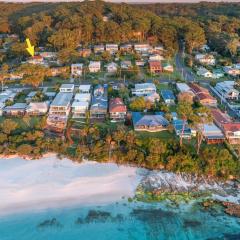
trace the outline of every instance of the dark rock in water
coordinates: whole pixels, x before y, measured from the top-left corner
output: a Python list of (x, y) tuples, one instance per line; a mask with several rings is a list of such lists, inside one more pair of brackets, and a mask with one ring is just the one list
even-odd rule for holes
[(200, 227), (202, 223), (196, 220), (192, 220), (186, 219), (185, 221), (184, 219), (183, 227), (186, 228), (193, 228)]
[(41, 223), (36, 227), (40, 228), (53, 227), (63, 227), (63, 226), (59, 221), (58, 222), (56, 218), (53, 218), (49, 220), (46, 220)]
[(81, 225), (79, 224), (84, 224), (84, 220), (83, 219), (79, 217), (80, 218), (77, 218), (76, 222), (75, 220), (75, 224)]
[(89, 223), (98, 221), (103, 222), (107, 222), (105, 221), (111, 220), (111, 213), (103, 211), (90, 210), (88, 213), (88, 214), (85, 219), (86, 222)]
[(169, 211), (165, 211), (161, 209), (145, 209), (139, 208), (141, 209), (133, 209), (131, 213), (130, 214), (131, 216), (143, 221), (147, 220), (152, 221), (156, 220), (157, 221), (162, 219), (163, 218), (173, 218), (175, 216), (174, 212)]
[(224, 234), (224, 240), (240, 240), (240, 233), (235, 233), (237, 234)]
[(225, 208), (225, 213), (226, 213), (230, 215), (235, 217), (239, 217), (240, 219), (240, 205), (238, 204), (236, 204), (228, 202), (223, 202), (222, 204)]

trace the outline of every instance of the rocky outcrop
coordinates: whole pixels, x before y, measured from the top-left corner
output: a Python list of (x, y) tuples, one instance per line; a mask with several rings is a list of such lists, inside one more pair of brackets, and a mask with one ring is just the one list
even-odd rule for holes
[(154, 195), (169, 194), (189, 194), (197, 196), (195, 197), (206, 195), (211, 195), (213, 199), (224, 201), (228, 201), (236, 203), (240, 203), (240, 183), (234, 180), (224, 182), (208, 177), (204, 176), (200, 176), (192, 174), (186, 174), (182, 173), (176, 174), (171, 172), (165, 171), (153, 171), (148, 173), (143, 179), (140, 184), (138, 189), (141, 189), (141, 191), (146, 193), (150, 193)]

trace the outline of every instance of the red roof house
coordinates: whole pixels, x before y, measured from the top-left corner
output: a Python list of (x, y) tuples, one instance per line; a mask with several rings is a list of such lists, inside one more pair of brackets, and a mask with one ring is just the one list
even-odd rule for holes
[(123, 102), (124, 101), (120, 98), (112, 98), (111, 100), (110, 98), (109, 106), (109, 110), (110, 118), (113, 120), (117, 120), (119, 121), (124, 120), (127, 112), (127, 108)]
[(226, 137), (226, 138), (230, 144), (240, 144), (240, 123), (226, 123), (222, 125), (222, 128)]
[(158, 73), (162, 72), (162, 66), (160, 61), (149, 61), (149, 68), (151, 73)]

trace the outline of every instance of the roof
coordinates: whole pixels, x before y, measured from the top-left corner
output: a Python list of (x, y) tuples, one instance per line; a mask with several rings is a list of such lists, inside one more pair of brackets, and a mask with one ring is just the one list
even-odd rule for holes
[(191, 91), (191, 88), (185, 83), (176, 83), (177, 89), (181, 92), (186, 92)]
[(226, 123), (222, 125), (222, 126), (225, 132), (226, 131), (235, 132), (240, 131), (240, 123)]
[(66, 106), (70, 103), (73, 96), (73, 94), (71, 93), (67, 93), (61, 92), (56, 95), (58, 96), (56, 96), (51, 104), (51, 106), (61, 106), (65, 107)]
[(111, 100), (110, 98), (109, 107), (109, 112), (126, 112), (127, 110), (126, 106), (124, 104), (122, 99), (120, 98), (112, 98)]
[(134, 126), (140, 126), (144, 125), (149, 126), (157, 126), (161, 125), (163, 126), (167, 126), (169, 123), (164, 117), (159, 114), (145, 115), (144, 113), (138, 112), (133, 112), (132, 115), (133, 122)]
[(151, 83), (142, 83), (138, 84), (135, 84), (135, 90), (147, 89), (151, 88), (152, 89), (156, 89), (156, 88), (155, 84)]
[(27, 105), (26, 103), (16, 103), (10, 106), (5, 107), (6, 110), (17, 109), (26, 109)]
[(41, 109), (48, 109), (49, 104), (47, 103), (49, 102), (33, 102), (29, 103), (29, 104), (27, 108), (31, 110), (34, 109), (38, 110)]
[(77, 93), (74, 98), (75, 100), (80, 102), (83, 101), (90, 101), (91, 99), (91, 94), (89, 93)]
[(175, 97), (172, 91), (170, 90), (163, 90), (162, 89), (161, 94), (164, 100), (170, 100), (168, 99), (172, 100), (175, 100)]
[(214, 124), (204, 124), (202, 125), (203, 127), (203, 132), (204, 136), (209, 137), (224, 137), (224, 136), (221, 130)]
[(222, 113), (219, 109), (211, 109), (211, 112), (214, 119), (217, 123), (221, 124), (230, 123), (230, 117), (227, 117), (227, 115)]
[(88, 108), (89, 104), (88, 102), (84, 101), (74, 101), (72, 104), (72, 108), (76, 108), (74, 107), (81, 108)]
[(87, 85), (80, 85), (79, 88), (80, 91), (89, 91), (91, 89), (91, 85), (89, 84), (85, 84)]
[(62, 84), (60, 88), (74, 88), (74, 84)]
[(161, 67), (161, 62), (159, 61), (149, 61), (150, 68), (161, 68), (162, 66)]

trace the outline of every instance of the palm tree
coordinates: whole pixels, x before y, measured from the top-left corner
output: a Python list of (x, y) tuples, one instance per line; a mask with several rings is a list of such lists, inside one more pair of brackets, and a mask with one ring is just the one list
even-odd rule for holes
[(191, 104), (187, 102), (183, 101), (184, 102), (180, 102), (177, 108), (177, 112), (180, 117), (183, 121), (182, 130), (180, 136), (180, 146), (182, 146), (183, 137), (186, 124), (188, 119), (190, 119), (193, 113), (193, 110)]

